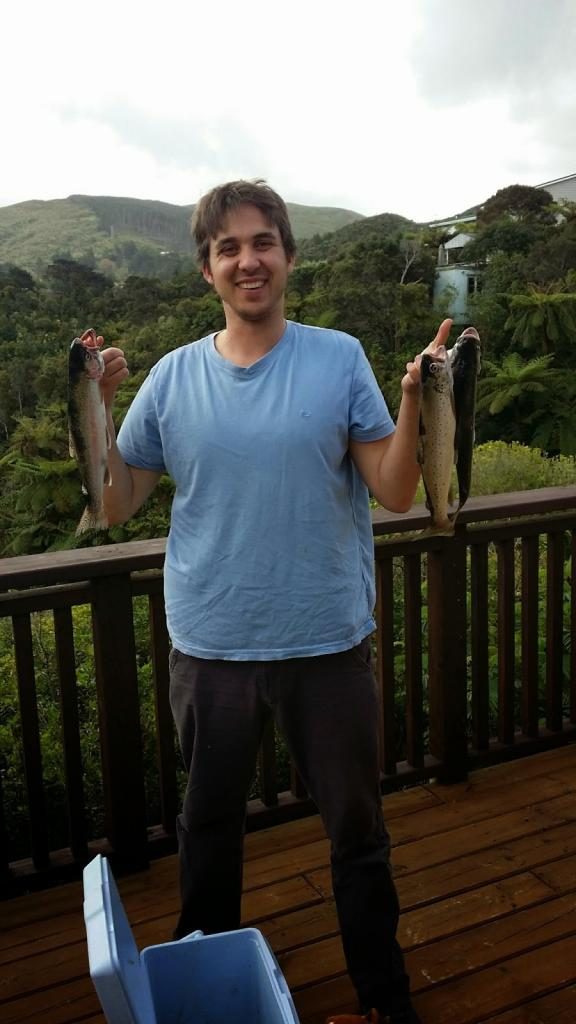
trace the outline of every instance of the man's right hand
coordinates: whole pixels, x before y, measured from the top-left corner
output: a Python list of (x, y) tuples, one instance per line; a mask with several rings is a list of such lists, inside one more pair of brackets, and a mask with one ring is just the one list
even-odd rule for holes
[[(111, 408), (116, 391), (123, 381), (130, 375), (124, 355), (123, 350), (113, 347), (101, 350), (105, 366), (104, 375), (100, 383), (103, 399), (107, 408)], [(99, 347), (103, 344), (104, 338), (100, 335), (97, 340)]]

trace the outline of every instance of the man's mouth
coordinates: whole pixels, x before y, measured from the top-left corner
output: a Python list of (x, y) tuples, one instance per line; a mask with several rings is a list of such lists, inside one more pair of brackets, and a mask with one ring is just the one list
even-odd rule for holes
[(238, 287), (244, 290), (255, 290), (259, 288), (265, 284), (265, 279), (256, 279), (254, 280), (246, 281), (242, 281), (238, 282)]

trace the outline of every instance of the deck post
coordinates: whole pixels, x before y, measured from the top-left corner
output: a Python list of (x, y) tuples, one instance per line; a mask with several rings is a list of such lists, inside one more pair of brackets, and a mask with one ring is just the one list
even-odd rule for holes
[(148, 862), (144, 774), (139, 713), (138, 682), (130, 578), (128, 573), (116, 576), (93, 578), (91, 587), (93, 631), (101, 742), (106, 830), (115, 858), (128, 866), (146, 866)]
[(444, 783), (462, 781), (467, 775), (467, 751), (466, 598), (466, 545), (464, 527), (458, 527), (455, 537), (440, 541), (441, 546), (429, 552), (427, 561), (428, 581), (428, 625), (430, 753), (441, 762), (436, 776)]

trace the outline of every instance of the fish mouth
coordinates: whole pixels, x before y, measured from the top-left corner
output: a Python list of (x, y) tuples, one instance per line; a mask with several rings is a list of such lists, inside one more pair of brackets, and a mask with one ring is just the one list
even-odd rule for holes
[(478, 331), (473, 326), (469, 326), (464, 330), (459, 338), (472, 337), (478, 341), (480, 341), (480, 337)]

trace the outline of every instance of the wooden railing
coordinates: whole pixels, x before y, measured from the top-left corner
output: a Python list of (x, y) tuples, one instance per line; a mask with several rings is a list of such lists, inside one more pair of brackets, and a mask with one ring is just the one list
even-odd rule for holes
[[(150, 856), (175, 849), (175, 823), (183, 782), (168, 699), (168, 640), (162, 594), (164, 539), (7, 559), (0, 562), (0, 628), (9, 629), (14, 658), (2, 661), (0, 725), (12, 722), (15, 748), (0, 767), (0, 874), (4, 895), (75, 873), (95, 850), (105, 850), (119, 866), (144, 865)], [(378, 510), (373, 513), (377, 588), (376, 670), (381, 696), (382, 789), (388, 790), (433, 777), (449, 782), (463, 779), (470, 769), (576, 739), (576, 581), (571, 570), (576, 550), (576, 486), (471, 499), (462, 512), (454, 538), (423, 535), (429, 517), (423, 508), (401, 517)], [(294, 770), (282, 782), (278, 744), (272, 726), (266, 732), (259, 757), (258, 792), (248, 804), (248, 828), (264, 827), (315, 810)], [(101, 781), (101, 817), (85, 797), (88, 764)], [(46, 781), (45, 750), (53, 760), (55, 745), (62, 753), (60, 782)], [(96, 719), (97, 750), (84, 750), (86, 716)], [(54, 825), (54, 788), (61, 790), (65, 838)], [(140, 714), (145, 680), (148, 718)], [(142, 601), (147, 602), (147, 622), (143, 622)], [(37, 695), (39, 672), (42, 677), (41, 700)]]

